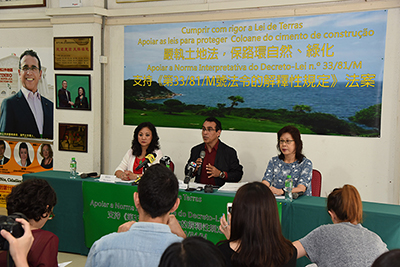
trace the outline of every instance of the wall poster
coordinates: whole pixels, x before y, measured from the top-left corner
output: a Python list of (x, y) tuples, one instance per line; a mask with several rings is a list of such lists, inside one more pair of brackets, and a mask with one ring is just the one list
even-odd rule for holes
[(353, 136), (380, 137), (383, 72), (386, 34), (387, 10), (308, 16), (244, 20), (140, 25), (125, 26), (124, 55), (124, 125), (136, 125), (143, 121), (151, 121), (157, 126), (192, 128), (200, 128), (205, 116), (217, 116), (221, 121), (224, 129), (245, 131), (276, 132), (284, 125), (294, 124), (304, 133)]

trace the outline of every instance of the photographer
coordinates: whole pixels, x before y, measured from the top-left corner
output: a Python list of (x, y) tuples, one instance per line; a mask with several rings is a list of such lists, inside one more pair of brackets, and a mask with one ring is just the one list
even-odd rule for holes
[[(57, 200), (56, 194), (54, 190), (46, 180), (40, 179), (32, 179), (23, 182), (13, 188), (11, 193), (6, 198), (8, 215), (18, 212), (23, 214), (28, 218), (34, 241), (28, 254), (27, 259), (30, 267), (58, 267), (58, 262), (57, 260), (59, 239), (55, 234), (41, 229), (47, 221), (53, 219), (54, 217), (53, 209), (56, 204)], [(0, 251), (0, 266), (6, 266), (6, 255), (5, 251)]]
[(9, 248), (10, 254), (14, 261), (16, 267), (28, 267), (27, 256), (30, 249), (32, 245), (34, 239), (30, 228), (30, 224), (26, 220), (21, 218), (17, 218), (16, 221), (22, 224), (22, 226), (24, 229), (24, 235), (17, 239), (10, 233), (6, 230), (2, 229), (0, 233), (9, 243)]

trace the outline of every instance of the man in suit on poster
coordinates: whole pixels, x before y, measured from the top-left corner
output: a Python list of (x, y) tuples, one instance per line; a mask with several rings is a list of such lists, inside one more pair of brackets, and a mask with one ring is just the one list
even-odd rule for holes
[(58, 90), (59, 107), (70, 108), (74, 105), (74, 102), (71, 101), (71, 95), (69, 91), (67, 89), (67, 82), (68, 81), (64, 80), (62, 82), (62, 88)]
[(0, 165), (2, 165), (6, 164), (9, 160), (9, 158), (5, 157), (4, 152), (5, 154), (6, 146), (5, 142), (4, 140), (0, 140)]
[(19, 137), (28, 137), (53, 139), (53, 102), (52, 102), (38, 93), (38, 84), (41, 78), (42, 73), (40, 60), (36, 52), (32, 50), (27, 50), (20, 55), (18, 75), (21, 81), (22, 87), (15, 95), (3, 100), (1, 105), (0, 128), (0, 132)]

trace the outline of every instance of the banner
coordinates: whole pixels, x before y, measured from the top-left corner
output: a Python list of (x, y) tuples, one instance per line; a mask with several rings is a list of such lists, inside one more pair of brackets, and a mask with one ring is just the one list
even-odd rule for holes
[[(29, 49), (19, 48), (0, 48), (0, 101), (1, 105), (0, 128), (0, 136), (6, 137), (53, 139), (53, 112), (54, 86), (52, 50), (44, 48), (33, 49), (40, 60), (41, 71), (37, 65), (35, 70), (31, 68), (24, 70), (19, 69), (20, 61), (20, 55)], [(40, 94), (40, 100), (43, 113), (43, 118), (38, 122), (43, 124), (43, 129), (41, 133), (37, 128), (35, 116), (30, 105), (22, 92), (21, 88), (28, 79), (28, 84), (36, 89)], [(34, 89), (27, 87), (28, 91)]]
[[(90, 248), (94, 242), (103, 236), (113, 232), (117, 232), (119, 226), (125, 222), (133, 220), (138, 221), (138, 214), (133, 199), (133, 193), (137, 191), (137, 186), (126, 185), (84, 181), (82, 185), (83, 195), (85, 238), (86, 246)], [(225, 238), (218, 228), (220, 224), (219, 220), (223, 213), (227, 215), (227, 203), (232, 202), (235, 194), (217, 193), (210, 194), (191, 192), (187, 192), (179, 190), (180, 205), (174, 213), (180, 224), (187, 236), (201, 236), (215, 243)], [(282, 207), (282, 203), (277, 202), (279, 214), (281, 218)]]
[(125, 26), (124, 101), (124, 125), (136, 125), (146, 120), (160, 126), (191, 128), (199, 128), (205, 116), (216, 116), (220, 118), (224, 129), (275, 132), (286, 124), (297, 124), (303, 133), (361, 136), (380, 136), (383, 73), (386, 32), (387, 10), (366, 12), (333, 14), (313, 16), (224, 21), (139, 25)]
[(49, 144), (34, 143), (0, 140), (0, 207), (6, 207), (5, 197), (10, 193), (13, 186), (22, 182), (22, 175), (28, 173), (40, 172), (54, 169), (53, 168), (53, 158), (52, 146)]

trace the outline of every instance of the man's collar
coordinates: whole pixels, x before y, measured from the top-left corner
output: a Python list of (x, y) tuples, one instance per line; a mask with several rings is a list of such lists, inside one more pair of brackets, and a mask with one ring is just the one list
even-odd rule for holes
[[(220, 142), (219, 138), (216, 143), (212, 148), (212, 150), (218, 151), (216, 150), (218, 150), (218, 146)], [(208, 152), (207, 144), (205, 144), (205, 148)]]
[[(22, 86), (21, 89), (21, 90), (24, 95), (27, 100), (28, 98), (28, 96), (31, 91)], [(38, 91), (38, 90), (34, 93), (33, 94), (35, 95), (37, 93), (39, 99), (41, 99), (41, 97)]]

